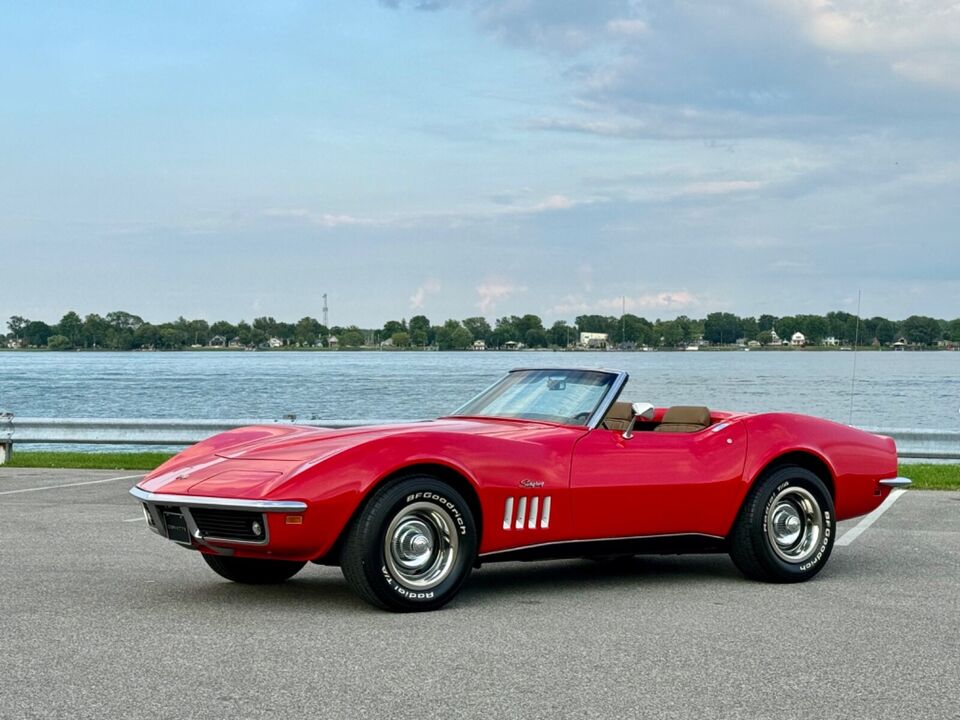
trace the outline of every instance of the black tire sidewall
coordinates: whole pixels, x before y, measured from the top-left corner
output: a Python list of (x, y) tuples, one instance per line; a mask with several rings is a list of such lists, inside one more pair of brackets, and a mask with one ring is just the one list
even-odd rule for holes
[[(361, 518), (359, 541), (365, 543), (362, 551), (363, 571), (372, 592), (392, 610), (426, 610), (442, 606), (457, 593), (471, 571), (477, 551), (477, 530), (471, 509), (461, 494), (447, 484), (431, 477), (408, 477), (382, 491), (370, 504)], [(385, 558), (384, 542), (387, 529), (394, 517), (405, 508), (419, 502), (430, 502), (439, 506), (448, 513), (459, 533), (459, 546), (454, 565), (449, 574), (440, 584), (428, 590), (415, 590), (407, 588), (391, 573)]]
[[(811, 578), (823, 568), (831, 554), (836, 535), (836, 518), (832, 497), (824, 484), (816, 474), (802, 467), (789, 466), (773, 471), (763, 482), (755, 499), (757, 511), (754, 516), (755, 522), (752, 530), (763, 564), (780, 579), (790, 581), (801, 581)], [(824, 531), (817, 549), (810, 558), (801, 563), (791, 563), (781, 558), (770, 545), (767, 526), (770, 507), (775, 497), (783, 490), (790, 487), (799, 487), (811, 492), (819, 506), (824, 518)]]

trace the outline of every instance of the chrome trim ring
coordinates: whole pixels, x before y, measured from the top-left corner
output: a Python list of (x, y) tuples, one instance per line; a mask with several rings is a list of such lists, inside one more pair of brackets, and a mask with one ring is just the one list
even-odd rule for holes
[(796, 564), (804, 562), (816, 552), (825, 530), (824, 514), (818, 502), (807, 489), (797, 486), (789, 486), (778, 492), (768, 504), (765, 520), (767, 540), (770, 547), (779, 558), (789, 563)]
[(306, 503), (298, 501), (279, 501), (240, 499), (204, 496), (178, 495), (144, 491), (138, 487), (133, 487), (129, 493), (142, 502), (191, 507), (203, 507), (245, 510), (257, 510), (263, 512), (288, 512), (292, 513), (303, 512), (307, 510)]
[(391, 521), (385, 534), (383, 551), (386, 565), (393, 578), (407, 589), (421, 591), (434, 588), (449, 577), (458, 555), (459, 539), (455, 522), (447, 510), (435, 503), (422, 501), (404, 507)]

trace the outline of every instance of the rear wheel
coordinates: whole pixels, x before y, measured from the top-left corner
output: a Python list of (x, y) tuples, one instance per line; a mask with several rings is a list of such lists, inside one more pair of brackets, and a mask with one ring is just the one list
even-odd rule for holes
[(283, 582), (292, 577), (303, 568), (306, 563), (289, 561), (240, 558), (229, 556), (219, 556), (203, 553), (202, 557), (211, 569), (221, 576), (232, 581), (245, 584), (275, 584)]
[(410, 476), (384, 487), (375, 493), (351, 526), (341, 554), (341, 569), (348, 583), (361, 598), (378, 607), (399, 612), (431, 610), (441, 607), (454, 597), (469, 576), (477, 551), (477, 531), (472, 512), (463, 497), (449, 485), (429, 476)]
[(836, 533), (835, 515), (832, 497), (823, 482), (816, 474), (802, 467), (790, 465), (776, 468), (759, 479), (745, 499), (731, 537), (730, 555), (737, 566), (747, 577), (770, 582), (797, 582), (810, 579), (822, 569), (831, 553)]

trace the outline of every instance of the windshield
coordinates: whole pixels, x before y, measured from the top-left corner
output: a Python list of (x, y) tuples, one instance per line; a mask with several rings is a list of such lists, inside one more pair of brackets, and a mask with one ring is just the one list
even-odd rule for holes
[(571, 425), (585, 425), (596, 410), (613, 384), (617, 376), (611, 373), (585, 370), (522, 370), (512, 372), (495, 385), (456, 411), (453, 415), (464, 416), (483, 416), (539, 420)]

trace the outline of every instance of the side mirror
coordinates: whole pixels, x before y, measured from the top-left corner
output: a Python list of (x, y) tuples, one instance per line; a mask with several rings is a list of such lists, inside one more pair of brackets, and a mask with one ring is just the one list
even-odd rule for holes
[(632, 408), (633, 416), (630, 421), (629, 425), (622, 435), (623, 439), (629, 439), (632, 437), (634, 428), (638, 418), (646, 421), (653, 420), (655, 413), (655, 407), (649, 403), (633, 403)]

